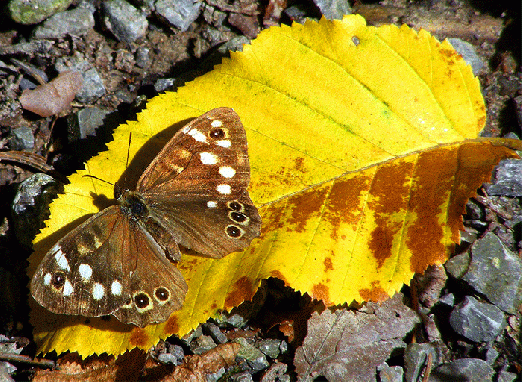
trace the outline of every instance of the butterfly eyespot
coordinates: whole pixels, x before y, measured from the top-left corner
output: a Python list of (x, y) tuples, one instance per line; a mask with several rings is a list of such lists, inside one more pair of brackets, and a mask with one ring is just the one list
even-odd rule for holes
[(170, 296), (170, 294), (168, 290), (164, 287), (160, 287), (155, 289), (154, 294), (156, 298), (159, 302), (165, 302), (169, 300)]
[(140, 292), (134, 296), (134, 302), (138, 309), (144, 309), (150, 304), (150, 300), (149, 296), (145, 293), (144, 292)]
[(244, 210), (244, 206), (240, 203), (236, 201), (230, 201), (232, 202), (228, 202), (228, 207), (229, 209), (241, 212)]
[(238, 238), (242, 236), (243, 235), (243, 231), (242, 229), (238, 227), (233, 225), (229, 225), (228, 227), (227, 225), (226, 231), (227, 235), (232, 238)]
[(52, 285), (57, 289), (59, 289), (65, 285), (66, 279), (65, 274), (61, 272), (57, 272), (53, 275), (52, 280)]
[(214, 139), (221, 139), (225, 137), (226, 137), (226, 135), (225, 131), (221, 128), (217, 128), (210, 131), (209, 136)]
[(233, 212), (229, 212), (229, 215), (230, 219), (238, 223), (243, 223), (247, 222), (248, 218), (246, 215), (240, 212), (232, 211)]

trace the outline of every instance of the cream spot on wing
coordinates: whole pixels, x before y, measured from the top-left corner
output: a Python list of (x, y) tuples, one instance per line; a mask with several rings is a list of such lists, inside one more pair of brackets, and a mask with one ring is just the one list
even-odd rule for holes
[(210, 208), (216, 208), (217, 206), (217, 202), (215, 201), (208, 201), (207, 203), (207, 207)]
[(105, 288), (99, 283), (94, 283), (93, 287), (92, 294), (93, 299), (97, 300), (101, 300), (104, 296), (105, 292)]
[(64, 296), (68, 296), (72, 294), (74, 291), (74, 289), (72, 285), (69, 280), (66, 280), (63, 287), (63, 294)]
[(230, 185), (222, 184), (221, 184), (217, 186), (216, 189), (220, 194), (229, 194), (231, 193), (231, 189)]
[(214, 120), (211, 122), (211, 126), (217, 128), (217, 127), (221, 127), (223, 125), (222, 121), (218, 120)]
[(191, 152), (185, 149), (177, 149), (177, 156), (181, 158), (182, 159), (186, 159), (190, 157), (191, 156)]
[(220, 141), (216, 141), (216, 144), (222, 147), (228, 148), (231, 147), (231, 141), (229, 140), (218, 140)]
[(60, 247), (58, 247), (56, 252), (55, 255), (55, 259), (59, 268), (64, 269), (62, 270), (70, 271), (70, 268), (67, 260), (65, 256)]
[(85, 282), (89, 281), (92, 275), (92, 268), (87, 264), (80, 264), (79, 268), (79, 272), (81, 276), (83, 281)]
[(201, 142), (206, 142), (206, 136), (196, 128), (192, 128), (188, 133), (188, 135), (192, 136), (196, 141)]
[(227, 178), (231, 178), (235, 175), (236, 171), (232, 167), (226, 166), (224, 166), (219, 168), (219, 172), (223, 177)]
[(43, 281), (44, 279), (44, 285), (48, 286), (48, 284), (49, 286), (52, 278), (52, 275), (50, 273), (46, 273), (44, 276)]
[(121, 295), (122, 290), (122, 286), (120, 282), (116, 280), (112, 282), (111, 287), (111, 292), (112, 294), (117, 296)]
[(216, 164), (218, 160), (218, 157), (215, 155), (209, 152), (201, 152), (200, 155), (201, 162), (206, 165)]

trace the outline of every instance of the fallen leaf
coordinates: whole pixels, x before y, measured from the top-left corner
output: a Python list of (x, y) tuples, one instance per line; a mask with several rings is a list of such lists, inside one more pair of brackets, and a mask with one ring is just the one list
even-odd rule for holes
[(403, 339), (407, 333), (411, 331), (420, 320), (417, 314), (402, 303), (403, 294), (396, 294), (393, 298), (380, 305), (376, 303), (369, 303), (364, 310), (356, 311), (337, 310), (333, 312), (329, 310), (319, 313), (314, 313), (308, 322), (308, 333), (302, 346), (297, 349), (294, 362), (298, 376), (298, 381), (311, 381), (320, 376), (324, 376), (329, 382), (344, 381), (356, 381), (375, 380), (376, 368), (388, 358), (393, 350), (404, 348), (406, 344)]
[[(481, 184), (490, 179), (492, 169), (501, 158), (518, 157), (510, 148), (522, 147), (520, 141), (475, 139), (485, 123), (485, 109), (478, 82), (471, 69), (446, 41), (441, 43), (424, 31), (416, 32), (405, 26), (368, 27), (360, 16), (350, 15), (339, 21), (324, 20), (271, 28), (212, 71), (174, 92), (160, 95), (147, 102), (147, 107), (135, 120), (119, 126), (108, 149), (86, 163), (85, 169), (72, 175), (64, 193), (51, 204), (51, 218), (35, 241), (35, 253), (30, 259), (30, 276), (44, 253), (70, 229), (99, 209), (99, 199), (113, 199), (113, 187), (106, 183), (137, 178), (168, 139), (190, 119), (218, 106), (232, 106), (242, 119), (247, 135), (251, 168), (250, 194), (263, 219), (262, 235), (246, 250), (215, 261), (185, 253), (178, 266), (189, 286), (183, 309), (173, 313), (167, 322), (141, 329), (98, 318), (57, 316), (32, 303), (32, 320), (40, 351), (119, 354), (136, 346), (147, 349), (173, 333), (182, 336), (222, 309), (230, 309), (252, 298), (263, 279), (275, 276), (294, 289), (330, 305), (362, 301), (383, 301), (410, 282), (415, 272), (423, 272), (429, 265), (443, 263), (459, 238), (465, 204)], [(128, 147), (128, 135), (132, 134), (132, 146)], [(132, 160), (127, 168), (127, 152)]]
[(82, 88), (83, 78), (79, 72), (73, 71), (66, 71), (61, 73), (53, 80), (46, 84), (40, 85), (33, 90), (25, 90), (21, 96), (20, 101), (24, 109), (31, 111), (43, 117), (48, 117), (52, 115), (57, 115), (64, 111), (69, 109), (72, 101), (76, 95)]

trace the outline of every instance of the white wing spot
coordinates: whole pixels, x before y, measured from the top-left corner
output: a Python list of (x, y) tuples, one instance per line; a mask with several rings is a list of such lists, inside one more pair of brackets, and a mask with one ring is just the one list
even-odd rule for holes
[(231, 147), (231, 141), (229, 140), (218, 140), (220, 141), (216, 141), (216, 143), (217, 145), (222, 147), (229, 148)]
[(122, 286), (120, 282), (116, 280), (112, 282), (111, 287), (111, 292), (112, 294), (117, 296), (121, 295), (122, 290)]
[(64, 269), (62, 270), (70, 271), (70, 268), (67, 260), (65, 256), (60, 247), (58, 247), (56, 252), (55, 255), (55, 259), (59, 268)]
[(231, 189), (230, 185), (222, 184), (221, 184), (217, 186), (216, 189), (220, 194), (229, 194), (231, 193)]
[(92, 295), (93, 299), (97, 300), (101, 300), (104, 296), (105, 292), (104, 286), (99, 283), (95, 283), (93, 286)]
[(74, 291), (74, 289), (72, 285), (69, 280), (66, 280), (63, 287), (63, 294), (64, 296), (68, 296), (72, 294)]
[(217, 206), (217, 202), (215, 201), (208, 201), (207, 203), (207, 207), (210, 208), (216, 208)]
[(217, 127), (221, 127), (223, 125), (222, 121), (218, 120), (214, 120), (211, 122), (211, 126), (217, 128)]
[(193, 128), (195, 129), (191, 129), (188, 133), (188, 135), (192, 136), (196, 141), (201, 142), (206, 142), (206, 136), (197, 129)]
[(52, 278), (52, 275), (50, 273), (46, 273), (44, 276), (43, 281), (44, 279), (44, 285), (48, 286), (48, 284), (49, 286)]
[(92, 267), (87, 264), (80, 264), (79, 268), (79, 272), (81, 276), (83, 281), (85, 282), (89, 281), (92, 275)]
[(200, 155), (201, 162), (206, 165), (216, 164), (218, 159), (219, 158), (215, 155), (209, 152), (201, 152)]
[(228, 178), (233, 178), (236, 173), (235, 169), (231, 168), (233, 167), (226, 166), (224, 166), (219, 168), (219, 172), (223, 177)]

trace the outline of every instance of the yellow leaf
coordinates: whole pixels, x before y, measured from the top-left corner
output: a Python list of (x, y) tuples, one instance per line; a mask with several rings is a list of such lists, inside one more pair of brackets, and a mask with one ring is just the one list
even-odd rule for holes
[[(331, 304), (386, 299), (428, 265), (445, 261), (452, 244), (458, 242), (461, 216), (466, 201), (489, 176), (492, 168), (501, 158), (516, 156), (511, 150), (491, 142), (473, 141), (485, 122), (485, 110), (478, 82), (471, 70), (447, 42), (440, 43), (423, 30), (418, 33), (404, 26), (367, 27), (361, 16), (351, 15), (340, 21), (323, 20), (267, 29), (240, 53), (234, 53), (223, 64), (174, 93), (163, 94), (152, 99), (136, 121), (119, 126), (107, 150), (86, 163), (86, 169), (73, 174), (64, 194), (53, 202), (47, 228), (37, 237), (29, 274), (53, 243), (88, 214), (99, 211), (100, 195), (112, 199), (112, 189), (107, 184), (82, 175), (93, 175), (110, 182), (138, 177), (166, 140), (189, 119), (220, 106), (232, 107), (239, 114), (247, 131), (251, 168), (250, 194), (263, 218), (262, 236), (245, 251), (216, 260), (185, 254), (178, 266), (189, 285), (184, 307), (163, 324), (140, 328), (123, 326), (114, 320), (55, 316), (34, 305), (32, 320), (41, 351), (120, 354), (131, 347), (147, 348), (171, 334), (184, 335), (221, 309), (229, 309), (252, 297), (263, 278), (280, 277), (287, 285)], [(129, 132), (132, 136), (130, 168), (124, 171)], [(518, 148), (519, 142), (502, 141)]]

